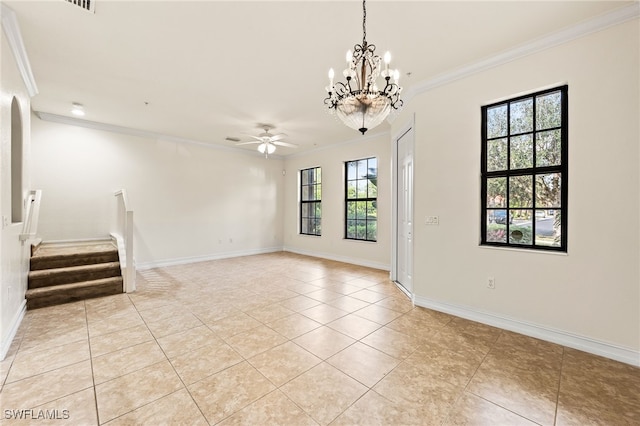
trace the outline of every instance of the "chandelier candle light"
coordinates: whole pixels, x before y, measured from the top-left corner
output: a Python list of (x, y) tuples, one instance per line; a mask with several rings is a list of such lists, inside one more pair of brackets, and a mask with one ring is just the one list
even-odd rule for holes
[[(384, 56), (384, 70), (381, 71), (381, 58), (375, 54), (375, 45), (366, 43), (366, 1), (363, 1), (363, 39), (362, 44), (355, 44), (353, 53), (350, 49), (346, 54), (347, 68), (342, 72), (347, 81), (334, 83), (334, 69), (329, 69), (329, 86), (325, 87), (329, 96), (323, 101), (331, 111), (335, 110), (336, 115), (349, 127), (358, 130), (364, 135), (367, 130), (375, 127), (384, 121), (392, 109), (398, 110), (404, 102), (399, 98), (402, 88), (398, 85), (399, 71), (390, 69), (389, 65), (391, 56), (387, 51)], [(380, 75), (384, 78), (384, 88), (379, 90), (376, 81)]]

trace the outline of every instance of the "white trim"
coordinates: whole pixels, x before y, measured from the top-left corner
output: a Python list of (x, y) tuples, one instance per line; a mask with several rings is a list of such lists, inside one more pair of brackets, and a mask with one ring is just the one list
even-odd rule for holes
[[(215, 143), (210, 143), (149, 131), (122, 126), (86, 120), (39, 111), (34, 111), (35, 115), (42, 120), (57, 123), (103, 131), (104, 131), (152, 139), (158, 139), (178, 143), (192, 144), (214, 149), (246, 154), (256, 156), (265, 157), (256, 150), (249, 150), (241, 148), (231, 147)], [(269, 154), (270, 158), (282, 159), (283, 155), (273, 154)]]
[(636, 366), (640, 366), (640, 351), (578, 335), (570, 332), (491, 313), (464, 306), (456, 305), (429, 299), (419, 296), (415, 296), (415, 305), (454, 315), (463, 318), (511, 331), (558, 344)]
[(397, 278), (397, 236), (398, 220), (397, 216), (398, 204), (398, 198), (397, 191), (398, 187), (397, 152), (398, 140), (407, 133), (413, 130), (412, 141), (412, 154), (415, 154), (415, 113), (413, 113), (404, 126), (399, 129), (390, 139), (391, 151), (391, 165), (392, 185), (391, 189), (392, 205), (391, 219), (392, 232), (391, 257), (390, 274), (391, 280), (395, 282)]
[(304, 250), (293, 247), (285, 246), (282, 250), (289, 252), (313, 257), (336, 261), (376, 269), (388, 271), (390, 270), (390, 265), (385, 263), (374, 262), (361, 259), (344, 256), (341, 256), (328, 253), (311, 251)]
[(26, 300), (24, 300), (18, 311), (17, 311), (12, 320), (10, 330), (8, 334), (2, 343), (0, 350), (0, 361), (4, 360), (8, 352), (15, 337), (26, 312)]
[(635, 2), (629, 6), (623, 7), (597, 17), (529, 42), (466, 66), (449, 71), (445, 73), (412, 86), (405, 92), (404, 99), (405, 105), (415, 96), (433, 89), (486, 70), (553, 47), (636, 18), (640, 17), (640, 2)]
[(42, 241), (42, 246), (51, 245), (53, 244), (61, 246), (89, 245), (103, 243), (113, 243), (111, 235), (105, 235), (104, 237), (100, 237), (80, 239), (70, 239), (54, 240), (50, 240)]
[(282, 247), (270, 247), (272, 248), (253, 249), (240, 251), (228, 252), (206, 255), (180, 258), (168, 259), (157, 261), (144, 262), (136, 265), (136, 271), (151, 269), (160, 267), (164, 267), (194, 263), (216, 260), (238, 257), (271, 253), (283, 251)]
[(2, 26), (6, 35), (9, 45), (13, 53), (17, 66), (26, 88), (30, 97), (32, 97), (38, 94), (38, 89), (31, 68), (30, 63), (22, 37), (18, 21), (15, 12), (3, 3), (0, 3), (1, 9), (1, 18)]

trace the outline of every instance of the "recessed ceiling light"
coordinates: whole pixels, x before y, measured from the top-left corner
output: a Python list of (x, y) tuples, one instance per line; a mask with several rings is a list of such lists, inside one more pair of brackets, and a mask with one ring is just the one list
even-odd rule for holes
[(82, 104), (76, 103), (75, 102), (72, 104), (72, 108), (71, 112), (73, 115), (80, 116), (84, 116), (85, 114), (84, 108)]

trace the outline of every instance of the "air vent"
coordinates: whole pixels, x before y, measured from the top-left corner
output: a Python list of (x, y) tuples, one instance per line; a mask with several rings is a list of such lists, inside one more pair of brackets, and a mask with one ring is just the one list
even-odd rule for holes
[(226, 137), (225, 140), (233, 142), (240, 142), (241, 139), (236, 137)]
[(92, 13), (95, 13), (95, 0), (66, 0), (67, 2), (77, 6), (83, 9)]

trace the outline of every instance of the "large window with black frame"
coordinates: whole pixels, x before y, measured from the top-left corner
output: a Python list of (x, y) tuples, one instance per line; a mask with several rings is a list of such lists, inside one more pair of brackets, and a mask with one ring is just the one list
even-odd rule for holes
[(482, 176), (481, 244), (485, 245), (559, 251), (566, 252), (567, 246), (568, 87), (565, 85), (481, 107), (482, 122), (481, 172)]
[(320, 236), (321, 232), (322, 204), (322, 196), (321, 167), (305, 169), (300, 171), (300, 189), (301, 193), (300, 214), (300, 234)]
[(370, 241), (377, 242), (377, 188), (378, 170), (377, 157), (345, 162), (346, 187), (345, 192), (346, 197), (345, 204), (345, 238), (348, 239)]

